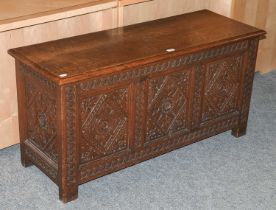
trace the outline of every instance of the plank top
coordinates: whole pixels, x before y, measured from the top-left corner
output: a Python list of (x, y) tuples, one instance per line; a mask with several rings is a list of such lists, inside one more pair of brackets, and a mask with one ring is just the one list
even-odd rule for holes
[(264, 35), (265, 31), (246, 25), (206, 10), (186, 14), (139, 24), (111, 30), (88, 34), (70, 38), (34, 45), (10, 50), (9, 53), (14, 57), (29, 65), (33, 65), (41, 72), (45, 75), (57, 81), (64, 80), (73, 81), (73, 78), (82, 75), (95, 75), (113, 72), (123, 68), (128, 68), (133, 65), (164, 58), (169, 55), (173, 56), (180, 52), (190, 52), (224, 44), (251, 37)]

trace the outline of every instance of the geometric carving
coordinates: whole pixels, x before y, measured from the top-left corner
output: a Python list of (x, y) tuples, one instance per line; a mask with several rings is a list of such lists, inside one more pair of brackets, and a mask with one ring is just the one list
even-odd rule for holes
[[(77, 148), (78, 146), (76, 140), (76, 123), (77, 119), (76, 114), (76, 109), (77, 93), (75, 85), (70, 85), (66, 87), (65, 86), (66, 117), (66, 147), (63, 147), (62, 156), (63, 154), (62, 159), (66, 159), (66, 167), (64, 172), (65, 172), (67, 176), (62, 178), (66, 178), (65, 185), (64, 187), (71, 189), (72, 189), (74, 188), (72, 187), (77, 185), (77, 173), (78, 167), (77, 152)], [(69, 192), (70, 195), (70, 189), (67, 193)]]
[(141, 162), (146, 158), (153, 157), (157, 156), (163, 153), (180, 147), (181, 146), (190, 144), (191, 142), (195, 142), (208, 136), (215, 135), (237, 125), (238, 121), (238, 116), (232, 117), (215, 124), (211, 124), (210, 126), (203, 127), (185, 135), (180, 135), (174, 138), (166, 138), (163, 143), (159, 144), (148, 144), (146, 149), (138, 150), (131, 153), (125, 154), (119, 154), (115, 157), (109, 158), (104, 161), (95, 162), (93, 165), (81, 165), (79, 170), (80, 172), (80, 183), (84, 183), (88, 181), (96, 178), (105, 174), (112, 172), (116, 169), (121, 169), (134, 163)]
[(206, 68), (205, 85), (204, 91), (203, 102), (202, 121), (205, 121), (216, 118), (222, 115), (236, 111), (237, 111), (238, 99), (239, 95), (240, 77), (242, 70), (242, 56), (238, 56), (236, 57), (232, 57), (217, 61), (208, 64)]
[(43, 152), (51, 159), (57, 163), (58, 152), (57, 151), (56, 114), (56, 100), (52, 97), (43, 91), (34, 86), (31, 82), (27, 81), (26, 86), (27, 111), (27, 123), (28, 121), (27, 128), (28, 126), (27, 133), (28, 139), (30, 139), (33, 144)]
[(28, 75), (33, 78), (37, 80), (41, 84), (45, 85), (47, 88), (51, 89), (55, 89), (59, 86), (56, 83), (45, 77), (40, 73), (38, 72), (32, 71), (32, 69), (30, 67), (23, 63), (21, 63), (20, 66), (21, 70), (25, 73), (24, 74)]
[(84, 163), (95, 160), (108, 155), (127, 149), (128, 145), (128, 91), (127, 87), (122, 89), (113, 90), (113, 91), (82, 99), (80, 104), (81, 120), (81, 140), (80, 144), (81, 156), (81, 163)]
[(195, 67), (195, 75), (194, 79), (195, 89), (193, 98), (192, 113), (192, 129), (198, 128), (200, 126), (201, 118), (202, 103), (203, 91), (203, 86), (205, 78), (205, 70), (206, 66), (204, 65), (199, 65)]
[(149, 141), (169, 135), (178, 131), (188, 129), (188, 124), (187, 119), (188, 115), (187, 110), (189, 103), (188, 104), (189, 84), (190, 80), (189, 76), (189, 72), (187, 69), (185, 72), (175, 73), (164, 76), (153, 78), (148, 81), (149, 85), (148, 98), (148, 106), (146, 141)]
[(146, 81), (138, 81), (135, 85), (135, 89), (136, 94), (135, 101), (135, 135), (134, 140), (135, 138), (134, 145), (137, 148), (145, 146), (144, 145), (144, 141), (145, 123), (145, 112), (147, 107), (146, 106), (147, 92)]

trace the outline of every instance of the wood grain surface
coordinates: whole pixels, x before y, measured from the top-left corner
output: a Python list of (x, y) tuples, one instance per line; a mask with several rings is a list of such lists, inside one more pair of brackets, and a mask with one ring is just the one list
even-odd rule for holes
[(81, 36), (37, 45), (10, 50), (9, 53), (14, 56), (19, 60), (33, 64), (35, 63), (43, 72), (43, 74), (62, 79), (64, 82), (71, 77), (83, 75), (87, 76), (103, 69), (110, 68), (124, 64), (151, 58), (158, 57), (168, 54), (167, 50), (178, 51), (187, 51), (190, 49), (202, 49), (212, 46), (219, 45), (228, 41), (229, 39), (234, 40), (244, 39), (247, 37), (256, 36), (256, 34), (264, 34), (265, 32), (256, 28), (235, 21), (207, 10), (201, 11), (145, 23)]

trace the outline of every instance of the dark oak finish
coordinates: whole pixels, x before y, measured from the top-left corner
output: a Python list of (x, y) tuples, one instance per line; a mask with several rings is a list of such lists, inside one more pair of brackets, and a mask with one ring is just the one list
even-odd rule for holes
[[(68, 202), (78, 197), (78, 185), (110, 173), (228, 130), (232, 130), (232, 134), (237, 137), (244, 135), (246, 130), (259, 40), (264, 37), (265, 31), (240, 23), (208, 11), (204, 10), (192, 13), (126, 27), (10, 50), (9, 52), (16, 60), (21, 148), (22, 163), (25, 167), (34, 164), (50, 177), (59, 187), (61, 200)], [(175, 49), (169, 53), (166, 49)]]

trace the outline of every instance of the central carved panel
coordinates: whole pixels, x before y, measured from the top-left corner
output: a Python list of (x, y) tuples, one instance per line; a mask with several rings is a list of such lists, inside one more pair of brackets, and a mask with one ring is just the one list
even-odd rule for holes
[(174, 133), (183, 130), (188, 129), (187, 115), (188, 103), (188, 88), (190, 79), (189, 70), (184, 72), (172, 73), (164, 76), (153, 78), (148, 81), (149, 92), (148, 97), (148, 107), (147, 122), (146, 141), (151, 141)]
[(232, 57), (219, 61), (213, 62), (207, 65), (206, 74), (204, 93), (203, 111), (202, 116), (202, 121), (206, 121), (221, 116), (221, 115), (233, 112), (237, 110), (237, 104), (239, 93), (240, 80), (240, 76), (242, 71), (242, 56), (235, 56), (237, 57)]
[(124, 150), (128, 148), (128, 89), (120, 89), (90, 97), (86, 98), (82, 100), (80, 105), (81, 115), (81, 163), (84, 163), (98, 159), (104, 156), (110, 155), (117, 152)]

